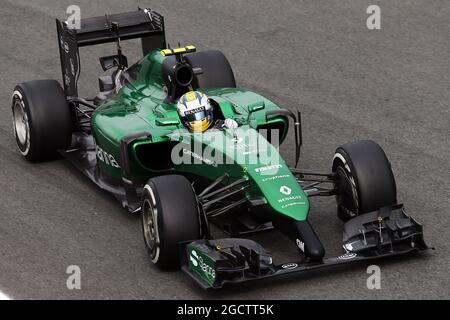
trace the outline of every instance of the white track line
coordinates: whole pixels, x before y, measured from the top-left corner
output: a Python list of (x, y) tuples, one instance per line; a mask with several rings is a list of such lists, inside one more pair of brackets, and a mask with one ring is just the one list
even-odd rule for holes
[(2, 292), (0, 290), (0, 300), (12, 300), (11, 298)]

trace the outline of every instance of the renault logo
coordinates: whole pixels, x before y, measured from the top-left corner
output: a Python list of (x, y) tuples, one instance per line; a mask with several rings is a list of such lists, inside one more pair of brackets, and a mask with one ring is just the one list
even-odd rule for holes
[(289, 187), (285, 186), (281, 186), (279, 191), (283, 194), (288, 195), (289, 195), (293, 192), (292, 191)]

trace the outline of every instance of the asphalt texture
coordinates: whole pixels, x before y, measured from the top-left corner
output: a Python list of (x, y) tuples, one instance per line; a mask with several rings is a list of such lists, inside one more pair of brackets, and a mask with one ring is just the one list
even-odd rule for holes
[[(148, 3), (122, 0), (94, 1), (41, 0), (37, 1), (2, 0), (0, 12), (0, 143), (0, 291), (15, 299), (182, 299), (231, 298), (242, 299), (359, 299), (450, 298), (449, 270), (450, 216), (450, 111), (450, 1), (304, 1), (292, 0), (270, 1), (169, 1), (155, 0)], [(336, 146), (357, 139), (373, 139), (383, 147), (391, 160), (397, 181), (399, 201), (405, 203), (408, 212), (424, 224), (426, 241), (437, 250), (424, 254), (379, 261), (381, 276), (381, 290), (367, 290), (366, 264), (238, 286), (213, 293), (204, 292), (181, 272), (160, 272), (150, 264), (144, 248), (139, 217), (128, 214), (108, 193), (100, 191), (65, 160), (36, 164), (31, 164), (22, 159), (16, 148), (12, 130), (10, 96), (16, 83), (29, 80), (50, 78), (61, 79), (54, 18), (66, 16), (66, 7), (72, 4), (80, 4), (83, 17), (115, 13), (150, 5), (166, 17), (167, 39), (173, 46), (193, 43), (200, 49), (221, 49), (233, 66), (238, 85), (259, 91), (284, 107), (303, 111), (304, 133), (301, 168), (328, 171)], [(321, 198), (312, 200), (311, 220), (330, 255), (340, 253), (341, 225), (335, 214), (334, 198)], [(79, 85), (81, 94), (92, 96), (96, 91), (97, 76), (102, 74), (97, 58), (101, 53), (114, 54), (114, 46), (82, 49), (82, 77)], [(253, 236), (285, 262), (295, 260), (295, 248), (277, 232)], [(381, 30), (367, 30), (367, 6), (377, 4), (381, 9)], [(68, 290), (66, 269), (70, 264), (81, 267), (81, 290)], [(133, 41), (123, 46), (131, 61), (138, 58), (139, 42)], [(281, 148), (289, 162), (293, 157), (293, 137)]]

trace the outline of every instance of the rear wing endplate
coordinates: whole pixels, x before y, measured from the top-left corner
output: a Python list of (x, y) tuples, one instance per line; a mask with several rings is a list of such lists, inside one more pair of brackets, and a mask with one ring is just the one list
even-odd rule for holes
[(143, 52), (144, 55), (156, 49), (162, 49), (166, 48), (166, 44), (164, 22), (163, 16), (156, 12), (148, 9), (143, 10), (139, 9), (138, 11), (129, 12), (82, 19), (80, 29), (70, 29), (65, 21), (56, 19), (58, 39), (63, 79), (65, 95), (75, 97), (78, 95), (77, 84), (81, 68), (80, 65), (79, 48), (81, 47), (115, 42), (119, 39), (116, 32), (112, 27), (112, 23), (117, 23), (119, 27), (119, 34), (120, 40), (141, 39)]

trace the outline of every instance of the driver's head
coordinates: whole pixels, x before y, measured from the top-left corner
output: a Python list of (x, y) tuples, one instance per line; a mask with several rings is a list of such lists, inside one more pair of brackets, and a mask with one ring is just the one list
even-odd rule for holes
[(196, 91), (190, 91), (183, 95), (179, 100), (177, 106), (177, 110), (180, 118), (183, 125), (191, 131), (196, 132), (203, 132), (209, 128), (213, 121), (213, 109), (209, 101), (208, 97), (204, 94), (200, 92)]

